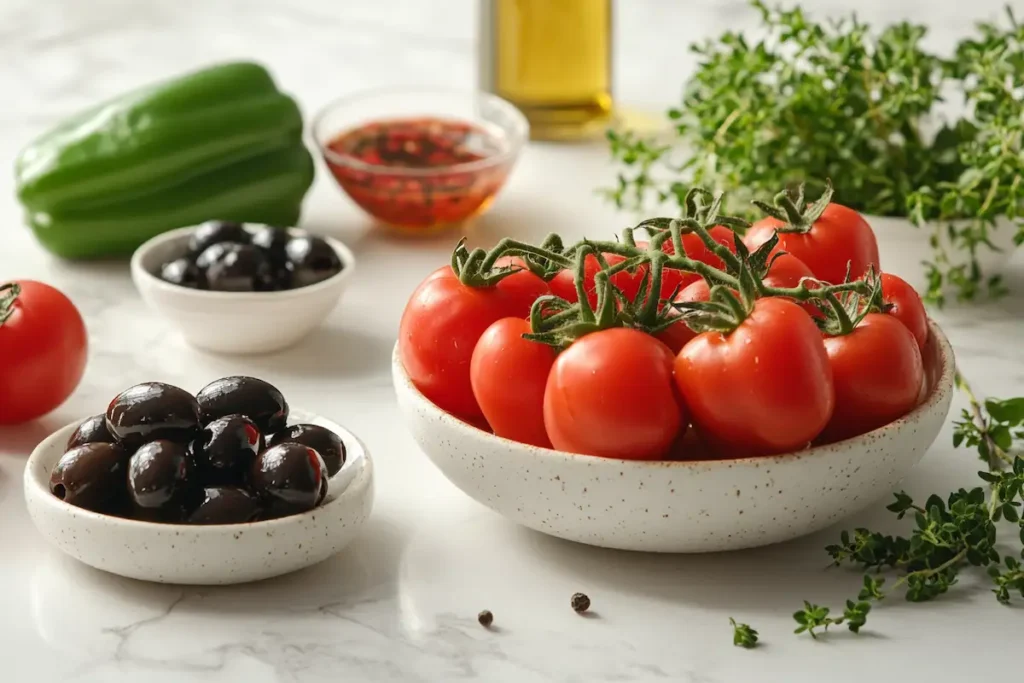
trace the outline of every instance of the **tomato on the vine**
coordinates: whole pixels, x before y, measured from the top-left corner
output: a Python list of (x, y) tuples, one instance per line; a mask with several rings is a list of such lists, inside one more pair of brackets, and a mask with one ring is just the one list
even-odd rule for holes
[(785, 251), (803, 262), (811, 271), (815, 277), (829, 283), (840, 283), (844, 281), (849, 263), (851, 280), (863, 277), (871, 266), (878, 272), (879, 266), (879, 252), (876, 238), (870, 226), (860, 214), (852, 209), (838, 204), (830, 203), (810, 226), (794, 228), (779, 218), (768, 216), (754, 223), (744, 237), (744, 243), (750, 251), (754, 251), (777, 233), (779, 241), (775, 251)]
[(504, 317), (526, 318), (535, 300), (551, 292), (542, 278), (525, 269), (504, 277), (494, 286), (476, 287), (463, 284), (449, 266), (444, 266), (427, 277), (412, 294), (402, 315), (399, 333), (399, 354), (404, 367), (414, 385), (431, 401), (453, 415), (471, 421), (479, 420), (483, 414), (473, 394), (470, 377), (471, 356), (479, 338), (492, 323)]
[[(698, 235), (690, 233), (680, 236), (687, 257), (721, 269), (725, 264), (704, 243)], [(611, 276), (610, 280), (631, 302), (637, 299), (648, 266), (644, 265), (629, 271), (621, 271)], [(663, 270), (659, 298), (666, 299), (701, 277), (695, 273), (668, 267)], [(549, 285), (553, 294), (573, 303), (578, 302), (574, 269), (568, 268), (559, 272), (550, 280)], [(585, 277), (584, 284), (591, 307), (597, 306), (595, 276), (601, 269), (599, 260), (593, 254), (585, 259), (584, 268)], [(734, 232), (725, 226), (714, 226), (707, 231), (714, 240), (735, 253)], [(618, 254), (604, 253), (603, 258), (610, 267), (622, 262), (627, 258)], [(675, 250), (671, 240), (666, 240), (660, 247), (665, 254), (674, 255)], [(636, 241), (636, 248), (646, 249), (649, 243), (645, 241)]]
[[(725, 264), (704, 242), (696, 233), (688, 233), (681, 236), (682, 245), (686, 256), (692, 260), (701, 262), (721, 270)], [(667, 299), (680, 292), (693, 282), (702, 280), (701, 276), (694, 272), (669, 267), (663, 269), (660, 295), (660, 299)], [(734, 254), (736, 253), (735, 232), (724, 226), (717, 225), (708, 229), (708, 233), (714, 241), (727, 248)], [(670, 256), (675, 255), (674, 243), (669, 239), (662, 243), (661, 250)], [(637, 241), (637, 247), (647, 248), (648, 242)]]
[(835, 393), (835, 409), (831, 419), (821, 436), (823, 441), (834, 441), (865, 433), (883, 426), (906, 414), (916, 405), (924, 379), (922, 357), (914, 336), (903, 323), (888, 314), (868, 313), (849, 334), (825, 338), (824, 344), (832, 370)]
[[(803, 277), (813, 277), (809, 269), (802, 262), (788, 254), (779, 254), (774, 260), (762, 282), (772, 287), (783, 288), (794, 288), (798, 286)], [(655, 335), (677, 354), (696, 334), (684, 322), (677, 322)], [(672, 299), (677, 303), (687, 303), (707, 301), (710, 299), (710, 288), (706, 280), (702, 278), (690, 283)], [(799, 304), (813, 316), (820, 315), (820, 312), (812, 302), (804, 302)]]
[(658, 459), (666, 454), (686, 424), (684, 408), (678, 399), (672, 380), (673, 357), (671, 351), (652, 336), (630, 328), (612, 328), (585, 335), (559, 354), (549, 375), (544, 398), (544, 419), (548, 436), (556, 450), (606, 457), (639, 460)]
[[(558, 272), (548, 283), (552, 294), (572, 303), (579, 302), (575, 279), (575, 271), (572, 267)], [(635, 299), (641, 286), (644, 272), (639, 268), (632, 271), (626, 270), (613, 274), (609, 280), (631, 301)], [(597, 295), (595, 279), (596, 274), (601, 271), (601, 265), (595, 255), (588, 255), (584, 262), (584, 284), (588, 302), (592, 308), (597, 307)], [(609, 266), (614, 266), (626, 260), (622, 255), (606, 253), (601, 255)]]
[(927, 313), (921, 298), (911, 285), (904, 280), (894, 275), (887, 273), (882, 273), (881, 280), (883, 301), (891, 306), (887, 313), (905, 325), (914, 337), (918, 345), (919, 349), (923, 350), (928, 340), (929, 332)]
[(699, 334), (681, 350), (675, 361), (675, 380), (691, 414), (693, 423), (708, 442), (730, 455), (769, 454), (787, 452), (804, 447), (818, 435), (831, 418), (835, 401), (830, 364), (818, 329), (803, 309), (793, 302), (778, 297), (756, 300), (749, 315), (730, 333), (712, 331)]
[(551, 444), (544, 423), (544, 396), (548, 377), (556, 356), (554, 349), (548, 345), (524, 339), (522, 335), (531, 332), (530, 322), (522, 318), (502, 318), (488, 327), (477, 343), (471, 359), (471, 382), (474, 395), (489, 425), (496, 435), (523, 443), (550, 448)]
[(48, 285), (36, 281), (24, 280), (0, 285), (0, 400), (0, 424), (17, 424), (40, 417), (61, 405), (77, 387), (83, 375), (87, 359), (88, 341), (84, 322), (77, 308), (63, 293)]

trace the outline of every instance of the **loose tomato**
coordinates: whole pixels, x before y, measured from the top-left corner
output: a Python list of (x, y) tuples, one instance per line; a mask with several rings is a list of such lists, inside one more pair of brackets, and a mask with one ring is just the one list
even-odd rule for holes
[(443, 409), (467, 421), (479, 421), (483, 414), (473, 395), (470, 376), (471, 357), (475, 346), (480, 337), (491, 324), (504, 317), (527, 318), (534, 300), (551, 292), (542, 279), (526, 270), (507, 276), (494, 286), (479, 288), (463, 285), (448, 266), (444, 266), (427, 277), (412, 294), (402, 315), (399, 333), (399, 354), (404, 367), (414, 385), (430, 400)]
[[(859, 213), (842, 205), (830, 203), (808, 232), (778, 232), (779, 241), (776, 251), (784, 251), (791, 254), (804, 263), (816, 277), (830, 283), (840, 283), (844, 281), (849, 263), (851, 279), (861, 278), (871, 266), (877, 271), (879, 267), (879, 255), (877, 241), (870, 226)], [(767, 217), (754, 223), (743, 238), (748, 249), (753, 251), (770, 239), (784, 223), (774, 217)]]
[(580, 338), (558, 356), (549, 375), (544, 397), (544, 419), (548, 435), (554, 447), (560, 450), (605, 457), (638, 460), (658, 459), (666, 454), (686, 423), (684, 410), (676, 395), (672, 380), (673, 357), (669, 349), (655, 338), (636, 330), (625, 328), (614, 328), (592, 333)]
[[(552, 293), (572, 303), (579, 302), (575, 282), (575, 270), (570, 268), (559, 272), (548, 282)], [(611, 276), (611, 282), (630, 300), (634, 300), (638, 293), (643, 277), (643, 271), (639, 268), (632, 271), (621, 271)], [(584, 284), (588, 302), (592, 308), (597, 306), (597, 296), (595, 280), (596, 275), (601, 269), (600, 263), (594, 255), (588, 255), (584, 263)], [(627, 259), (621, 255), (606, 253), (602, 255), (608, 265), (613, 266)]]
[(61, 292), (43, 283), (24, 280), (0, 286), (0, 403), (0, 424), (17, 424), (40, 417), (61, 405), (77, 387), (83, 375), (88, 353), (88, 341), (83, 319), (73, 303)]
[(850, 334), (825, 338), (824, 343), (833, 373), (836, 400), (834, 413), (822, 436), (822, 441), (834, 441), (865, 433), (885, 425), (906, 414), (916, 405), (924, 378), (922, 357), (916, 341), (907, 327), (894, 317), (881, 314), (868, 314)]
[(911, 285), (904, 280), (892, 274), (883, 273), (881, 277), (883, 302), (893, 305), (887, 313), (905, 325), (914, 337), (918, 345), (919, 349), (923, 351), (928, 339), (929, 333), (927, 313), (921, 298)]
[(732, 455), (769, 454), (787, 452), (804, 447), (816, 437), (829, 421), (835, 404), (831, 368), (819, 331), (806, 313), (793, 302), (777, 297), (757, 300), (750, 315), (731, 333), (707, 332), (700, 334), (684, 347), (675, 360), (675, 381), (691, 413), (693, 423), (707, 440)]
[(550, 448), (551, 444), (545, 429), (543, 404), (546, 385), (556, 354), (551, 346), (525, 339), (522, 335), (531, 332), (530, 322), (521, 318), (504, 318), (492, 324), (481, 336), (472, 354), (470, 375), (473, 393), (488, 423), (496, 435), (531, 445)]

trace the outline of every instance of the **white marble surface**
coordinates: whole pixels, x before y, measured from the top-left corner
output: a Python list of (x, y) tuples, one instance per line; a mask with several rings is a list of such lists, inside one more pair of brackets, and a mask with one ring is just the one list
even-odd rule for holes
[[(756, 551), (713, 556), (657, 557), (610, 552), (572, 545), (516, 528), (463, 496), (432, 468), (398, 422), (387, 363), (403, 301), (419, 279), (444, 259), (455, 238), (406, 243), (384, 238), (321, 175), (308, 201), (305, 224), (343, 238), (360, 258), (360, 277), (321, 331), (287, 354), (246, 359), (206, 355), (189, 349), (137, 299), (124, 263), (66, 264), (50, 258), (21, 226), (9, 172), (0, 174), (0, 276), (45, 279), (69, 293), (86, 316), (92, 344), (87, 374), (77, 393), (55, 413), (32, 425), (0, 431), (0, 681), (249, 681), (671, 681), (966, 680), (984, 654), (987, 678), (1020, 672), (1011, 632), (1019, 632), (1021, 609), (999, 607), (984, 584), (968, 582), (939, 603), (913, 606), (897, 601), (878, 609), (861, 638), (842, 631), (820, 643), (793, 636), (790, 614), (804, 599), (833, 604), (857, 591), (857, 574), (822, 570), (835, 529), (792, 543)], [(93, 571), (51, 550), (29, 524), (20, 487), (25, 454), (48, 432), (73, 419), (96, 412), (115, 392), (137, 381), (159, 379), (195, 389), (214, 377), (244, 371), (277, 383), (295, 404), (312, 408), (358, 430), (379, 464), (378, 504), (365, 534), (345, 554), (293, 576), (251, 586), (201, 590), (142, 584)], [(373, 85), (429, 82), (471, 86), (474, 72), (473, 1), (245, 0), (3, 0), (0, 4), (0, 157), (8, 162), (28, 138), (68, 113), (126, 87), (218, 59), (255, 56), (267, 63), (310, 113), (335, 96)], [(537, 238), (553, 228), (570, 235), (610, 233), (626, 223), (592, 194), (609, 176), (605, 152), (599, 148), (531, 145), (495, 209), (468, 234), (483, 246), (508, 233)], [(616, 88), (625, 100), (659, 106), (673, 99), (688, 64), (684, 43), (749, 17), (738, 0), (680, 2), (620, 2)], [(985, 395), (1020, 393), (1024, 381), (1022, 304), (1008, 300), (983, 307), (945, 311), (939, 317), (956, 348), (961, 367)], [(948, 45), (967, 19), (996, 14), (1002, 0), (873, 2), (857, 3), (865, 19), (921, 16), (934, 24), (936, 45)], [(950, 448), (948, 428), (905, 484), (910, 493), (924, 494), (972, 484), (975, 462)], [(758, 627), (765, 646), (751, 653), (731, 646), (730, 615)], [(597, 617), (580, 619), (567, 604), (578, 589), (590, 594)], [(848, 526), (885, 523), (881, 504), (848, 521)], [(499, 629), (483, 631), (474, 615), (492, 609)], [(826, 12), (845, 2), (808, 0), (807, 6)], [(1011, 281), (1024, 294), (1020, 260)]]

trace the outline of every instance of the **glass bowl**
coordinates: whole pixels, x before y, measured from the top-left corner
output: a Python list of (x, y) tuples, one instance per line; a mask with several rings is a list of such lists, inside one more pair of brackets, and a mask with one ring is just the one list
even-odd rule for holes
[[(517, 108), (501, 98), (483, 92), (436, 88), (388, 88), (345, 96), (326, 106), (315, 118), (312, 125), (314, 139), (326, 163), (342, 190), (363, 210), (385, 224), (410, 233), (434, 232), (458, 225), (486, 211), (502, 188), (529, 134), (529, 123)], [(450, 158), (437, 154), (429, 160), (423, 159), (431, 149), (448, 149), (434, 144), (439, 140), (447, 145), (454, 134), (463, 135)], [(422, 135), (419, 139), (406, 137), (411, 129)], [(402, 154), (411, 148), (420, 158)]]

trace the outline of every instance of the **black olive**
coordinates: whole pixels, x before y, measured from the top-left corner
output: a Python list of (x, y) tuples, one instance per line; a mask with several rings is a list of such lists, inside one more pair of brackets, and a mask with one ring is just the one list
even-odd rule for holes
[(287, 266), (292, 278), (292, 287), (297, 288), (312, 285), (327, 279), (341, 271), (343, 266), (337, 252), (323, 239), (313, 236), (294, 236), (285, 244), (285, 251), (287, 259)]
[(71, 505), (90, 510), (109, 514), (122, 509), (125, 498), (125, 487), (128, 453), (116, 444), (95, 442), (82, 445), (69, 450), (61, 457), (50, 476), (50, 490), (52, 494)]
[(326, 495), (325, 481), (327, 477), (326, 466), (318, 453), (312, 448), (295, 443), (284, 443), (264, 450), (257, 458), (250, 474), (250, 488), (267, 503), (269, 516), (276, 517), (299, 513), (312, 509), (321, 503)]
[(189, 524), (239, 524), (254, 521), (260, 515), (261, 509), (258, 499), (243, 489), (229, 486), (221, 487), (214, 486), (205, 488), (202, 494), (200, 503), (187, 519)]
[[(274, 272), (269, 261), (262, 250), (251, 245), (231, 243), (223, 243), (212, 246), (199, 257), (206, 263), (204, 273), (209, 289), (215, 291), (248, 292), (273, 291), (275, 283)], [(209, 255), (212, 249), (215, 254)]]
[(190, 238), (188, 247), (190, 253), (193, 257), (197, 256), (212, 245), (225, 242), (248, 243), (250, 239), (250, 235), (240, 223), (221, 221), (209, 221), (195, 229)]
[(241, 244), (236, 242), (222, 242), (211, 245), (196, 256), (195, 261), (197, 268), (203, 273), (204, 279), (206, 269), (214, 262), (222, 259), (228, 250), (235, 245), (241, 246)]
[(76, 447), (90, 443), (113, 443), (116, 441), (107, 428), (105, 415), (101, 414), (88, 418), (79, 425), (67, 442), (66, 451), (69, 451)]
[(181, 521), (193, 486), (194, 463), (187, 453), (185, 445), (166, 440), (156, 440), (142, 445), (131, 457), (128, 468), (128, 491), (132, 502), (141, 517), (145, 519), (172, 522)]
[(326, 465), (329, 476), (336, 474), (345, 462), (346, 454), (345, 444), (338, 435), (332, 431), (321, 426), (309, 424), (298, 424), (289, 426), (273, 435), (270, 444), (272, 446), (287, 442), (295, 442), (315, 449), (322, 457)]
[(204, 483), (223, 485), (234, 484), (239, 485), (243, 484), (258, 453), (264, 449), (265, 441), (257, 426), (249, 419), (241, 415), (230, 415), (210, 421), (193, 443), (193, 452)]
[(106, 410), (106, 425), (108, 430), (126, 450), (132, 452), (145, 442), (160, 439), (168, 439), (183, 443), (195, 437), (199, 428), (199, 407), (195, 397), (184, 390), (172, 385), (156, 382), (148, 382), (131, 387), (113, 399)]
[(160, 278), (169, 283), (185, 287), (197, 289), (207, 289), (205, 276), (192, 259), (183, 257), (166, 263), (161, 267)]
[(243, 415), (253, 421), (262, 434), (271, 434), (284, 428), (287, 422), (289, 407), (282, 393), (274, 386), (257, 378), (242, 376), (232, 376), (215, 380), (202, 389), (197, 395), (201, 418), (204, 425), (215, 419), (229, 415)]
[(294, 236), (301, 236), (301, 232), (273, 226), (260, 226), (252, 233), (251, 243), (264, 251), (274, 268), (284, 268), (288, 260), (285, 249), (287, 243)]
[(270, 262), (274, 275), (274, 290), (285, 290), (292, 288), (292, 276), (287, 266), (287, 256), (285, 252), (285, 246), (293, 234), (305, 234), (300, 231), (272, 226), (260, 226), (252, 233), (252, 244), (262, 249)]

